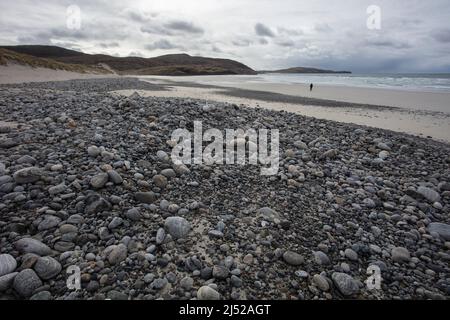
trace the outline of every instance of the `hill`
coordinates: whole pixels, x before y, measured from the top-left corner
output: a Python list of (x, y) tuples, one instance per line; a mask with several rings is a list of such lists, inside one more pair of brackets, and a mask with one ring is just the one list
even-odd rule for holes
[(111, 73), (106, 69), (99, 66), (89, 66), (77, 64), (71, 64), (62, 62), (47, 58), (42, 58), (34, 56), (27, 54), (17, 52), (2, 48), (0, 48), (0, 65), (7, 65), (11, 63), (23, 65), (28, 66), (35, 68), (43, 68), (55, 70), (61, 70), (74, 72), (81, 73), (91, 73), (102, 74)]
[(116, 72), (120, 74), (155, 75), (196, 75), (257, 74), (254, 70), (243, 64), (234, 60), (202, 57), (198, 56), (191, 56), (187, 54), (172, 54), (160, 56), (152, 58), (132, 57), (117, 57), (100, 54), (88, 54), (55, 46), (23, 45), (18, 46), (0, 46), (2, 48), (14, 51), (19, 53), (26, 54), (41, 58), (52, 59), (64, 63), (91, 66), (106, 65)]
[(300, 67), (294, 67), (290, 68), (277, 70), (270, 70), (258, 71), (258, 73), (280, 73), (293, 74), (297, 73), (310, 74), (326, 74), (324, 73), (333, 74), (351, 74), (351, 72), (349, 71), (337, 71), (320, 69), (316, 68)]

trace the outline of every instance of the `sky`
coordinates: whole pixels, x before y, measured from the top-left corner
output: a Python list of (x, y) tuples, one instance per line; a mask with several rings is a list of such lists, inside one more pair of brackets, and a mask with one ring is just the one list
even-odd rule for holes
[(88, 53), (100, 53), (118, 56), (135, 56), (150, 57), (173, 53), (181, 53), (238, 60), (256, 70), (276, 69), (296, 66), (315, 67), (337, 70), (349, 70), (355, 72), (397, 73), (406, 72), (450, 72), (450, 0), (342, 0), (338, 1), (304, 0), (181, 0), (147, 1), (88, 0), (52, 1), (0, 0), (0, 45), (36, 44), (55, 45)]

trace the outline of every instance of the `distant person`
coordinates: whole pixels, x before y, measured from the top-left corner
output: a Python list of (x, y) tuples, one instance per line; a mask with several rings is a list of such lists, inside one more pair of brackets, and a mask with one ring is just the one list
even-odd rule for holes
[(310, 87), (310, 91), (314, 90), (313, 89), (313, 84), (311, 82)]

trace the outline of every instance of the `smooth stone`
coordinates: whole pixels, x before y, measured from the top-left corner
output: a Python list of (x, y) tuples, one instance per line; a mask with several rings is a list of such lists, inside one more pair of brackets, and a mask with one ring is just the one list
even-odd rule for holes
[(417, 192), (430, 202), (432, 203), (437, 202), (440, 200), (440, 196), (439, 193), (427, 187), (421, 186), (417, 189)]
[(213, 267), (213, 269), (212, 274), (214, 278), (222, 280), (227, 278), (229, 274), (229, 270), (227, 268), (220, 266), (217, 265)]
[(220, 300), (220, 294), (215, 290), (209, 286), (201, 286), (197, 292), (197, 299), (200, 300)]
[(108, 172), (108, 176), (110, 180), (116, 184), (121, 184), (123, 181), (123, 179), (121, 175), (115, 170), (109, 170)]
[(161, 174), (166, 177), (169, 178), (177, 177), (176, 176), (176, 172), (172, 169), (168, 168), (170, 169), (165, 169), (161, 171)]
[(353, 250), (349, 248), (344, 251), (344, 255), (350, 260), (354, 261), (358, 261), (358, 254)]
[(123, 219), (119, 217), (114, 217), (110, 223), (108, 225), (108, 230), (109, 228), (111, 230), (116, 228), (123, 224)]
[(9, 254), (0, 254), (0, 276), (1, 276), (12, 273), (16, 268), (17, 266), (17, 262), (14, 257)]
[(345, 296), (351, 296), (357, 294), (359, 291), (359, 287), (357, 282), (351, 276), (344, 273), (336, 272), (335, 271), (332, 275), (332, 279), (335, 285), (341, 293)]
[(194, 282), (194, 280), (190, 277), (185, 277), (180, 280), (180, 285), (184, 290), (188, 291), (192, 289)]
[(406, 263), (410, 261), (411, 259), (409, 251), (406, 248), (402, 247), (394, 247), (391, 252), (392, 259), (393, 261), (401, 263), (406, 262)]
[(37, 240), (32, 238), (22, 238), (15, 243), (15, 248), (19, 251), (25, 253), (34, 253), (41, 256), (49, 255), (53, 252), (52, 251), (48, 246)]
[(56, 260), (51, 257), (47, 256), (45, 257), (41, 257), (39, 258), (34, 266), (34, 269), (37, 274), (40, 278), (44, 280), (48, 280), (55, 277), (61, 272), (62, 268), (61, 264)]
[(164, 188), (166, 187), (168, 182), (167, 178), (163, 175), (155, 175), (152, 180), (156, 186), (160, 188)]
[(99, 154), (100, 156), (101, 150), (96, 146), (89, 146), (87, 149), (88, 155), (92, 157), (97, 157)]
[(18, 273), (15, 277), (13, 283), (13, 288), (20, 296), (25, 297), (30, 297), (36, 289), (42, 286), (42, 282), (36, 273), (31, 269), (25, 269)]
[(108, 256), (108, 259), (109, 263), (115, 265), (121, 262), (126, 259), (127, 255), (127, 247), (123, 244), (119, 244), (112, 249)]
[(283, 257), (284, 261), (290, 265), (295, 266), (297, 266), (303, 263), (304, 261), (304, 257), (301, 255), (292, 251), (286, 251), (285, 253), (284, 251)]
[(280, 217), (278, 213), (274, 210), (268, 207), (263, 207), (258, 210), (259, 215), (263, 217), (266, 220), (270, 222), (274, 222), (280, 219)]
[(322, 291), (328, 291), (330, 288), (329, 284), (326, 278), (321, 275), (317, 274), (313, 276), (312, 282)]
[(62, 183), (55, 186), (49, 188), (48, 191), (51, 196), (54, 196), (63, 192), (67, 189), (67, 185), (66, 187), (65, 183)]
[(93, 188), (98, 189), (102, 188), (108, 181), (109, 176), (108, 175), (108, 174), (103, 172), (101, 173), (100, 173), (91, 178), (90, 183), (90, 184)]
[(156, 244), (161, 244), (163, 243), (166, 236), (166, 232), (165, 232), (164, 228), (159, 228), (156, 235)]
[(37, 181), (41, 178), (42, 174), (42, 170), (36, 167), (29, 167), (16, 171), (13, 176), (13, 177), (16, 183), (24, 184), (29, 183), (33, 183)]
[(448, 224), (433, 222), (434, 223), (430, 223), (427, 228), (429, 233), (436, 233), (445, 240), (448, 241), (450, 241), (450, 225)]
[(154, 202), (156, 199), (156, 195), (152, 192), (136, 192), (135, 194), (135, 198), (138, 202), (150, 204)]
[(139, 221), (143, 217), (141, 213), (139, 208), (135, 207), (136, 208), (132, 208), (126, 211), (124, 215), (125, 215), (125, 217), (133, 221)]
[(191, 228), (190, 224), (186, 219), (182, 217), (175, 216), (173, 217), (168, 217), (165, 221), (165, 225), (164, 223), (165, 228), (170, 235), (175, 239), (183, 238), (187, 236)]
[(43, 220), (39, 223), (38, 228), (39, 232), (40, 231), (51, 229), (58, 226), (61, 221), (62, 220), (58, 217), (50, 215), (46, 215)]
[(14, 279), (18, 273), (19, 272), (15, 272), (0, 276), (0, 292), (6, 291), (6, 290), (10, 288), (13, 283)]
[(43, 301), (47, 301), (52, 299), (52, 296), (50, 292), (48, 291), (41, 291), (39, 292), (38, 292), (32, 296), (31, 295), (30, 300)]
[(314, 254), (314, 259), (317, 264), (321, 265), (325, 265), (330, 264), (330, 260), (329, 258), (324, 252), (320, 251), (315, 251)]

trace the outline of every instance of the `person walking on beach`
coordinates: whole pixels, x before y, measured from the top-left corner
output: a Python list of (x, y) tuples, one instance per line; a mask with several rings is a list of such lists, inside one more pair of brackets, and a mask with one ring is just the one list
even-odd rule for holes
[(310, 91), (314, 90), (313, 89), (313, 84), (311, 82), (310, 87)]

